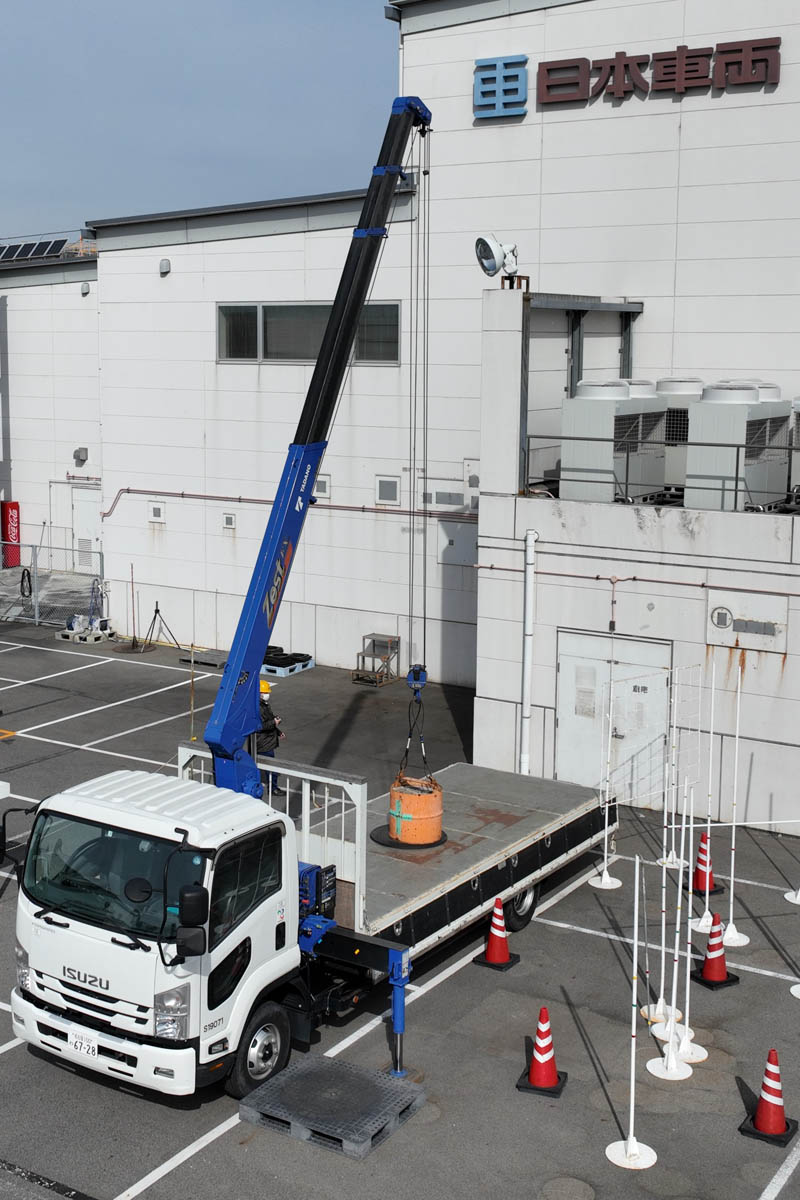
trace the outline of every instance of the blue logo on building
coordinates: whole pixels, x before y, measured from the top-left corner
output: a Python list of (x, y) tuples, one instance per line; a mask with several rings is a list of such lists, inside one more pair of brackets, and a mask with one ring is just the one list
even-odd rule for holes
[(475, 60), (473, 100), (473, 114), (475, 119), (482, 119), (514, 116), (521, 117), (526, 115), (527, 87), (527, 55), (513, 55), (497, 58)]

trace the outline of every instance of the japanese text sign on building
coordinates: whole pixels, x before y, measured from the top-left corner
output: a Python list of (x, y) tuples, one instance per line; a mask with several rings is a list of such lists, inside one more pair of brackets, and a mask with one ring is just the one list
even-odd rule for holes
[[(634, 93), (667, 92), (682, 95), (693, 90), (713, 88), (722, 91), (749, 85), (776, 85), (780, 79), (780, 36), (752, 40), (719, 43), (715, 46), (695, 47), (680, 45), (675, 50), (630, 54), (620, 50), (612, 57), (592, 60), (582, 57), (540, 62), (537, 75), (537, 102), (541, 105), (560, 103), (587, 103), (605, 94), (620, 101)], [(501, 57), (476, 60), (473, 95), (473, 114), (475, 119), (525, 116), (528, 92), (526, 55), (510, 55)]]
[(476, 119), (526, 115), (527, 87), (527, 71), (526, 66), (528, 59), (526, 55), (513, 55), (500, 58), (476, 60), (473, 95), (473, 112)]
[[(539, 63), (537, 79), (537, 100), (539, 104), (587, 102), (603, 93), (620, 100), (633, 93), (670, 92), (681, 95), (692, 89), (711, 88), (723, 90), (750, 85), (778, 84), (780, 77), (780, 36), (747, 41), (729, 42), (698, 48), (682, 45), (671, 51), (629, 54), (619, 50), (613, 57), (594, 60), (582, 57)], [(650, 67), (650, 79), (645, 73)]]

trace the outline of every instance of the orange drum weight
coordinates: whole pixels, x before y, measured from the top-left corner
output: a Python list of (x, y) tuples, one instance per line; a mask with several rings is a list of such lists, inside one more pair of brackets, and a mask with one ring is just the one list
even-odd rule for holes
[(435, 779), (416, 779), (399, 773), (390, 789), (390, 806), (388, 812), (388, 834), (393, 841), (410, 846), (425, 846), (438, 842), (442, 835), (443, 794), (441, 785)]

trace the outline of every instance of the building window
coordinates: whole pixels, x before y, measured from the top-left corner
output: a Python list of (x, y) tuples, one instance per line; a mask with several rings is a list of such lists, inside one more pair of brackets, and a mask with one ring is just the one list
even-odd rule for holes
[(218, 309), (218, 334), (219, 358), (227, 360), (256, 360), (258, 356), (258, 314), (256, 305), (221, 305)]
[[(218, 356), (221, 361), (289, 361), (313, 362), (317, 358), (331, 309), (330, 305), (306, 304), (265, 304), (261, 305), (219, 305), (218, 310)], [(397, 364), (399, 360), (399, 303), (368, 303), (362, 312), (356, 335), (354, 357), (356, 362)]]
[(327, 500), (330, 500), (330, 484), (331, 478), (330, 474), (319, 474), (316, 479), (313, 491), (314, 496)]
[(376, 477), (376, 503), (380, 505), (399, 505), (400, 501), (400, 477)]

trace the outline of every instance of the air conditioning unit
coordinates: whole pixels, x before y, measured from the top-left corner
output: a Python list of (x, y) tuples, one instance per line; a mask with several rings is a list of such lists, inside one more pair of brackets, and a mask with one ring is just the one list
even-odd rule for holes
[(684, 488), (686, 475), (686, 451), (689, 427), (689, 409), (701, 398), (704, 385), (702, 380), (696, 377), (663, 377), (656, 382), (656, 392), (663, 404), (665, 416), (665, 441), (664, 486), (666, 492), (678, 494)]
[(663, 414), (653, 384), (648, 381), (614, 380), (597, 381), (583, 380), (577, 386), (575, 396), (563, 401), (560, 489), (560, 498), (607, 502), (641, 500), (658, 492), (663, 485)]
[[(786, 502), (789, 476), (791, 404), (777, 399), (760, 399), (758, 382), (718, 382), (703, 389), (702, 400), (690, 409), (686, 485), (683, 502), (686, 507), (726, 511), (759, 510), (777, 507)], [(764, 385), (774, 397), (775, 385)]]

